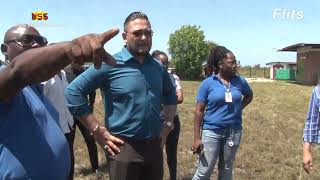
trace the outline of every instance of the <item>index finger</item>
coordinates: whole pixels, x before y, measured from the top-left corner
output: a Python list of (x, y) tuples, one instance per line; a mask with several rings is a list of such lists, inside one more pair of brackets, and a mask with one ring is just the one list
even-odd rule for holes
[(123, 144), (123, 141), (115, 137), (111, 136), (107, 142), (108, 147), (109, 147), (112, 152), (117, 151), (115, 152), (120, 153), (120, 149), (118, 145), (115, 144), (121, 144), (119, 145)]
[(118, 144), (124, 144), (124, 141), (114, 136), (110, 136), (109, 140)]
[(103, 45), (119, 33), (119, 29), (118, 28), (114, 28), (112, 29), (107, 31), (100, 34), (98, 34), (99, 39), (101, 44)]

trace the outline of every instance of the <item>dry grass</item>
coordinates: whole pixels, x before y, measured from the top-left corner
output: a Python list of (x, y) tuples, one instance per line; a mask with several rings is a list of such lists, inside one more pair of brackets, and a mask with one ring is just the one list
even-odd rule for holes
[[(259, 82), (250, 84), (254, 92), (254, 101), (243, 111), (243, 135), (242, 142), (237, 155), (234, 170), (234, 180), (292, 180), (299, 179), (300, 174), (302, 145), (302, 136), (305, 118), (310, 94), (313, 87), (304, 86), (283, 82), (275, 82), (271, 83)], [(186, 180), (191, 178), (196, 169), (197, 161), (197, 157), (190, 152), (190, 148), (193, 138), (193, 114), (195, 97), (200, 82), (194, 81), (183, 81), (182, 84), (184, 88), (185, 100), (183, 104), (179, 107), (180, 111), (181, 127), (180, 139), (178, 149), (178, 179)], [(75, 142), (75, 155), (77, 167), (75, 174), (75, 179), (94, 179), (94, 177), (90, 172), (90, 168), (86, 146), (78, 133)], [(310, 176), (302, 172), (302, 179), (320, 179), (320, 174), (317, 172), (320, 167), (320, 156), (316, 154), (318, 150), (314, 150), (314, 170)], [(104, 178), (108, 179), (105, 162), (105, 157), (101, 148), (99, 148), (99, 158), (104, 174)], [(98, 97), (95, 113), (98, 118), (102, 121), (103, 113), (100, 95)], [(166, 164), (165, 167), (165, 179), (168, 179), (168, 172)], [(215, 169), (212, 179), (216, 179), (216, 171)]]

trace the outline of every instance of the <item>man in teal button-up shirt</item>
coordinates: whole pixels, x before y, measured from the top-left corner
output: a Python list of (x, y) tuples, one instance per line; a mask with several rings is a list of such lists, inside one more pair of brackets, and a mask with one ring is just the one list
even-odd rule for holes
[[(151, 57), (149, 53), (152, 43), (152, 32), (150, 23), (146, 15), (140, 12), (134, 12), (129, 15), (124, 24), (124, 31), (122, 35), (126, 46), (118, 53), (113, 56), (118, 63), (115, 67), (103, 64), (101, 69), (97, 70), (92, 67), (87, 70), (71, 83), (66, 92), (66, 94), (71, 112), (82, 119), (93, 119), (93, 122), (97, 122), (90, 112), (86, 97), (88, 93), (100, 87), (104, 98), (106, 128), (97, 124), (92, 126), (91, 131), (93, 135), (100, 133), (108, 134), (104, 146), (108, 152), (108, 159), (110, 163), (109, 171), (111, 180), (115, 179), (119, 180), (126, 179), (151, 179), (153, 180), (162, 179), (163, 174), (162, 153), (162, 148), (168, 134), (171, 130), (176, 109), (176, 94), (167, 72), (161, 64)], [(165, 118), (165, 122), (163, 126), (160, 120), (160, 112), (161, 104), (164, 104)]]

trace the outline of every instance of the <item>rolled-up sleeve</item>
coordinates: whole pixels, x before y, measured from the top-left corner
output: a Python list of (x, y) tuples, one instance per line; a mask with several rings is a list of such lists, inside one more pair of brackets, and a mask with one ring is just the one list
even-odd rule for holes
[(176, 105), (177, 103), (176, 90), (172, 83), (169, 75), (167, 71), (165, 70), (163, 70), (163, 102), (164, 105)]
[(319, 85), (316, 87), (315, 87), (312, 93), (309, 105), (306, 121), (305, 125), (303, 138), (305, 142), (316, 143), (320, 143), (318, 142), (319, 138)]
[(88, 114), (90, 114), (90, 109), (88, 105), (87, 95), (91, 93), (97, 89), (98, 88), (104, 85), (107, 81), (105, 77), (106, 77), (107, 70), (109, 66), (104, 64), (103, 64), (101, 68), (97, 70), (92, 65), (90, 68), (80, 75), (74, 80), (70, 84), (65, 91), (65, 95), (68, 102), (68, 107), (71, 113), (75, 116), (79, 117)]

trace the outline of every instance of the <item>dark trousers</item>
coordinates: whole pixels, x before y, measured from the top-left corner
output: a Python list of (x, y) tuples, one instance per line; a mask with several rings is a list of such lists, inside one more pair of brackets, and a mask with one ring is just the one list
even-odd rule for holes
[(160, 146), (160, 140), (150, 142), (136, 141), (125, 140), (125, 142), (120, 148), (120, 153), (113, 156), (109, 154), (106, 155), (108, 160), (108, 167), (110, 178), (110, 180), (163, 180), (163, 158), (162, 149)]
[(71, 180), (73, 179), (74, 169), (74, 150), (73, 146), (75, 137), (76, 125), (79, 128), (81, 133), (84, 138), (89, 154), (90, 161), (92, 170), (94, 171), (98, 169), (99, 169), (98, 160), (98, 156), (97, 147), (95, 143), (94, 137), (90, 135), (90, 134), (89, 130), (86, 129), (84, 125), (80, 124), (82, 123), (75, 118), (74, 119), (75, 124), (74, 122), (73, 130), (71, 130), (71, 132), (65, 134), (65, 136), (68, 142), (69, 146), (70, 153), (71, 159), (71, 164), (70, 168), (69, 177), (68, 179)]
[[(76, 125), (79, 129), (84, 139), (87, 146), (90, 161), (92, 170), (94, 171), (98, 169), (99, 169), (98, 158), (97, 146), (95, 142), (94, 138), (90, 133), (88, 129), (78, 120), (74, 118), (74, 121)], [(74, 133), (76, 130), (76, 128), (74, 128)]]
[(174, 128), (169, 134), (166, 141), (166, 146), (167, 162), (169, 170), (170, 176), (170, 180), (176, 180), (177, 164), (177, 149), (180, 131), (180, 124), (179, 117), (177, 114), (174, 119)]
[(69, 147), (71, 162), (69, 174), (69, 176), (68, 180), (72, 180), (73, 179), (74, 169), (74, 152), (73, 147), (75, 134), (74, 130), (71, 130), (71, 132), (65, 134), (65, 136), (67, 140)]

